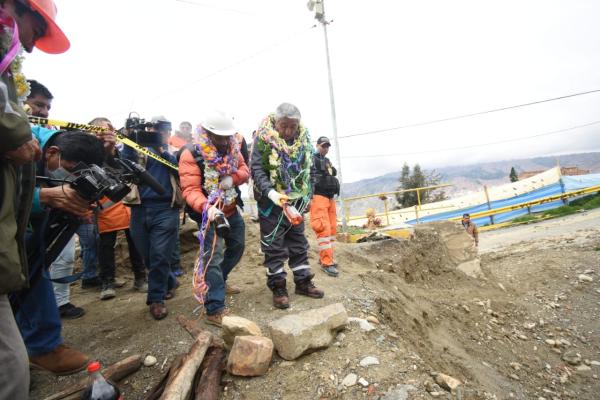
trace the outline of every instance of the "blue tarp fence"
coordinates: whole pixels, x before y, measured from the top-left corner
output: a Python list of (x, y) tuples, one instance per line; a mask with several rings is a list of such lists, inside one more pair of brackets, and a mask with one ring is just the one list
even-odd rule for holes
[[(567, 192), (600, 185), (600, 174), (587, 174), (589, 175), (571, 176), (563, 176), (559, 182), (513, 197), (506, 199), (491, 201), (489, 206), (487, 203), (462, 209), (445, 212), (419, 218), (419, 223), (444, 220), (456, 217), (461, 217), (464, 213), (468, 213), (472, 214), (493, 209), (524, 203)], [(498, 214), (493, 216), (494, 223), (502, 223), (513, 219), (522, 215), (528, 214), (529, 210), (525, 208)], [(565, 204), (561, 199), (553, 202), (543, 204), (530, 207), (531, 212), (540, 212), (559, 207)], [(491, 224), (491, 218), (487, 216), (474, 219), (473, 221), (480, 226)], [(416, 224), (417, 220), (406, 221), (409, 224)]]

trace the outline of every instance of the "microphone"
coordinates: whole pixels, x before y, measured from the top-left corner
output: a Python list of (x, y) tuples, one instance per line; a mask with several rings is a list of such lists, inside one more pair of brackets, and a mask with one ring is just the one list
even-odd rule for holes
[(144, 167), (136, 163), (126, 159), (115, 159), (122, 164), (125, 168), (133, 173), (135, 177), (136, 184), (141, 185), (146, 185), (148, 186), (157, 193), (161, 195), (166, 192), (165, 188), (151, 175), (147, 171)]

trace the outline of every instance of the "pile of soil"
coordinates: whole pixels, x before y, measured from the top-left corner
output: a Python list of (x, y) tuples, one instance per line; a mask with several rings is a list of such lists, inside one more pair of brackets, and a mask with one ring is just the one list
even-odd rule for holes
[(386, 240), (360, 247), (363, 256), (369, 261), (374, 262), (376, 267), (385, 271), (397, 273), (408, 283), (429, 280), (438, 275), (454, 271), (461, 265), (477, 259), (477, 252), (472, 239), (458, 223), (449, 221), (442, 221), (416, 226), (412, 235), (408, 240)]

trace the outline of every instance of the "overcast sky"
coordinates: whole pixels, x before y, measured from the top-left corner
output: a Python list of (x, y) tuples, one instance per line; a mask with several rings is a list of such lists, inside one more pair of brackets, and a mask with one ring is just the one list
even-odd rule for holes
[[(600, 124), (525, 140), (516, 140), (600, 121), (600, 93), (436, 124), (343, 139), (345, 135), (413, 124), (587, 91), (600, 89), (600, 0), (475, 1), (325, 0), (327, 18), (334, 21), (328, 27), (343, 177), (348, 182), (399, 170), (405, 161), (431, 167), (600, 149)], [(59, 24), (71, 41), (71, 49), (63, 55), (48, 55), (36, 50), (25, 58), (24, 74), (45, 84), (55, 96), (50, 117), (82, 123), (104, 115), (120, 127), (131, 110), (146, 118), (162, 113), (175, 124), (189, 119), (195, 126), (210, 109), (224, 109), (235, 116), (239, 130), (249, 139), (262, 117), (283, 101), (297, 104), (313, 138), (332, 133), (323, 32), (302, 0), (56, 0)], [(510, 142), (461, 150), (451, 149), (501, 141)]]

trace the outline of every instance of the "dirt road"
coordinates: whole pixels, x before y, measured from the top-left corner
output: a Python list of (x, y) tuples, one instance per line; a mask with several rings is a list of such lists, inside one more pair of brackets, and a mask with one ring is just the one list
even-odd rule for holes
[[(316, 284), (326, 290), (325, 299), (315, 300), (291, 295), (292, 307), (288, 312), (274, 309), (267, 289), (258, 242), (258, 227), (248, 221), (246, 253), (231, 277), (232, 282), (243, 289), (243, 293), (227, 298), (233, 313), (255, 321), (268, 336), (268, 322), (287, 314), (341, 301), (352, 317), (376, 317), (381, 323), (367, 333), (351, 323), (330, 348), (309, 354), (291, 363), (275, 356), (267, 375), (250, 379), (225, 375), (223, 399), (414, 399), (451, 398), (450, 393), (433, 383), (432, 373), (444, 373), (461, 381), (460, 399), (600, 399), (600, 343), (598, 318), (600, 314), (600, 239), (600, 212), (591, 212), (571, 217), (482, 234), (481, 243), (483, 277), (476, 279), (444, 266), (444, 255), (427, 244), (413, 243), (409, 254), (405, 243), (394, 241), (359, 244), (340, 244), (336, 252), (341, 271), (340, 278), (331, 278), (316, 270)], [(119, 290), (115, 300), (99, 301), (99, 293), (74, 287), (73, 302), (86, 308), (87, 313), (81, 320), (65, 321), (63, 331), (67, 342), (108, 364), (134, 353), (151, 354), (158, 358), (158, 364), (141, 370), (120, 384), (126, 399), (141, 399), (161, 374), (161, 367), (189, 348), (192, 338), (177, 325), (176, 317), (179, 313), (193, 319), (198, 305), (190, 294), (190, 272), (183, 277), (177, 297), (167, 302), (171, 314), (164, 320), (156, 322), (149, 316), (144, 296), (127, 288)], [(40, 399), (63, 388), (82, 376), (59, 378), (32, 372), (32, 399)], [(195, 254), (193, 227), (187, 227), (182, 236), (185, 265), (190, 270)], [(351, 372), (367, 381), (367, 387), (340, 385)], [(368, 356), (377, 357), (379, 364), (361, 368), (359, 361)], [(316, 267), (316, 253), (311, 249), (311, 264)], [(122, 276), (132, 279), (125, 268), (119, 271)], [(217, 329), (205, 327), (218, 334)]]
[(522, 241), (532, 241), (538, 239), (549, 239), (568, 236), (581, 231), (596, 231), (600, 230), (600, 209), (594, 209), (565, 217), (512, 227), (491, 231), (481, 233), (480, 252), (485, 253), (497, 250)]

